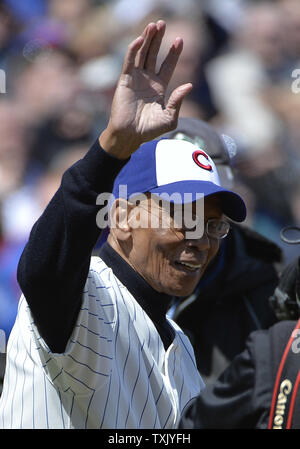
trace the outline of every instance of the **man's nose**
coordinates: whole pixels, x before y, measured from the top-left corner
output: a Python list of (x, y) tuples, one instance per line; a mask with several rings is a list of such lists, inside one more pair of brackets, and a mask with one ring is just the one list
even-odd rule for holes
[(186, 244), (190, 247), (194, 247), (201, 251), (205, 250), (209, 250), (211, 246), (211, 243), (209, 238), (206, 232), (204, 232), (202, 236), (197, 238), (198, 237), (190, 238), (186, 238)]

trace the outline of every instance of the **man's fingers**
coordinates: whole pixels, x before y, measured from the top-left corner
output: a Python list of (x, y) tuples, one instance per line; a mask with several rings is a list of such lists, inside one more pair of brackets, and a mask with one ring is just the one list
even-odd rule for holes
[[(124, 61), (122, 71), (123, 74), (129, 74), (134, 67), (155, 72), (157, 57), (165, 31), (166, 25), (164, 21), (161, 20), (156, 23), (149, 23), (144, 30), (141, 36), (137, 37), (129, 46)], [(178, 60), (183, 48), (183, 40), (180, 38), (176, 38), (160, 68), (158, 75), (165, 86), (168, 84), (175, 70)]]
[(157, 27), (155, 23), (151, 23), (149, 24), (148, 24), (144, 31), (142, 35), (144, 39), (143, 45), (140, 48), (136, 56), (135, 61), (135, 65), (137, 68), (144, 69), (144, 66), (145, 62), (151, 42), (153, 38), (157, 32)]
[(128, 49), (124, 59), (122, 70), (122, 74), (129, 74), (134, 67), (135, 65), (136, 56), (139, 50), (142, 46), (144, 41), (144, 36), (142, 35), (135, 39), (128, 47)]
[(158, 75), (162, 82), (167, 86), (173, 74), (178, 61), (178, 60), (183, 48), (183, 40), (180, 38), (176, 38), (175, 42), (174, 42), (169, 51), (165, 59), (162, 64), (160, 69)]
[(173, 120), (177, 120), (179, 115), (181, 105), (184, 98), (192, 89), (193, 87), (191, 83), (187, 83), (187, 84), (182, 85), (175, 89), (170, 96), (168, 102), (166, 106), (166, 109)]
[(149, 47), (146, 57), (144, 65), (145, 69), (150, 71), (155, 72), (157, 59), (157, 55), (158, 55), (163, 37), (165, 33), (166, 25), (164, 21), (161, 20), (157, 22), (157, 31), (152, 40)]

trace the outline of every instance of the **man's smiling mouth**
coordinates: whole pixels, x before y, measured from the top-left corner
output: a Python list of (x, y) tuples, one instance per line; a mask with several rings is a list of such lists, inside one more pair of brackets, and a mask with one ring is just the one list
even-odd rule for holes
[(190, 272), (195, 272), (203, 267), (203, 263), (196, 263), (181, 261), (176, 261), (175, 263), (176, 267), (179, 267), (185, 270), (192, 271)]

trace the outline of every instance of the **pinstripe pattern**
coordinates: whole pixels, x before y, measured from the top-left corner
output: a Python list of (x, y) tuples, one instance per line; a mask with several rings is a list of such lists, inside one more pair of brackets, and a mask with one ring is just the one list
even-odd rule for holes
[(16, 322), (9, 338), (7, 368), (0, 404), (0, 428), (175, 428), (179, 421), (181, 412), (189, 401), (199, 393), (203, 383), (197, 371), (191, 346), (187, 338), (176, 324), (169, 320), (176, 334), (173, 344), (165, 351), (162, 341), (153, 323), (145, 312), (100, 258), (93, 257), (83, 295), (82, 305), (74, 331), (63, 354), (53, 354), (39, 335), (24, 296), (20, 301)]

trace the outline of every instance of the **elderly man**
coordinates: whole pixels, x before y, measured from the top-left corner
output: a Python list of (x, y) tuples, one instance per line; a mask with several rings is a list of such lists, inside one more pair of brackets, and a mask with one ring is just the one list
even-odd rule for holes
[[(171, 295), (184, 296), (192, 292), (209, 262), (217, 252), (220, 238), (226, 237), (229, 225), (224, 215), (241, 222), (245, 216), (245, 205), (237, 195), (220, 187), (215, 167), (211, 159), (200, 149), (191, 144), (164, 139), (158, 141), (152, 140), (176, 126), (181, 102), (191, 88), (190, 84), (178, 87), (164, 105), (164, 95), (182, 49), (182, 40), (176, 38), (157, 75), (155, 71), (156, 59), (165, 29), (165, 22), (148, 24), (141, 36), (129, 45), (114, 98), (109, 123), (85, 157), (65, 172), (59, 189), (33, 228), (18, 267), (18, 279), (23, 292), (16, 321), (9, 340), (7, 366), (0, 406), (0, 427), (8, 428), (176, 428), (183, 410), (191, 400), (199, 394), (203, 384), (197, 370), (193, 351), (188, 339), (174, 322), (165, 317)], [(118, 194), (111, 208), (111, 228), (107, 243), (101, 248), (100, 257), (90, 257), (99, 236), (99, 194), (110, 192), (117, 174)], [(176, 210), (183, 208), (188, 200), (192, 219), (180, 222)], [(204, 215), (196, 217), (199, 192), (204, 194)], [(202, 222), (204, 227), (202, 235), (196, 232)], [(166, 209), (166, 195), (170, 200)]]

